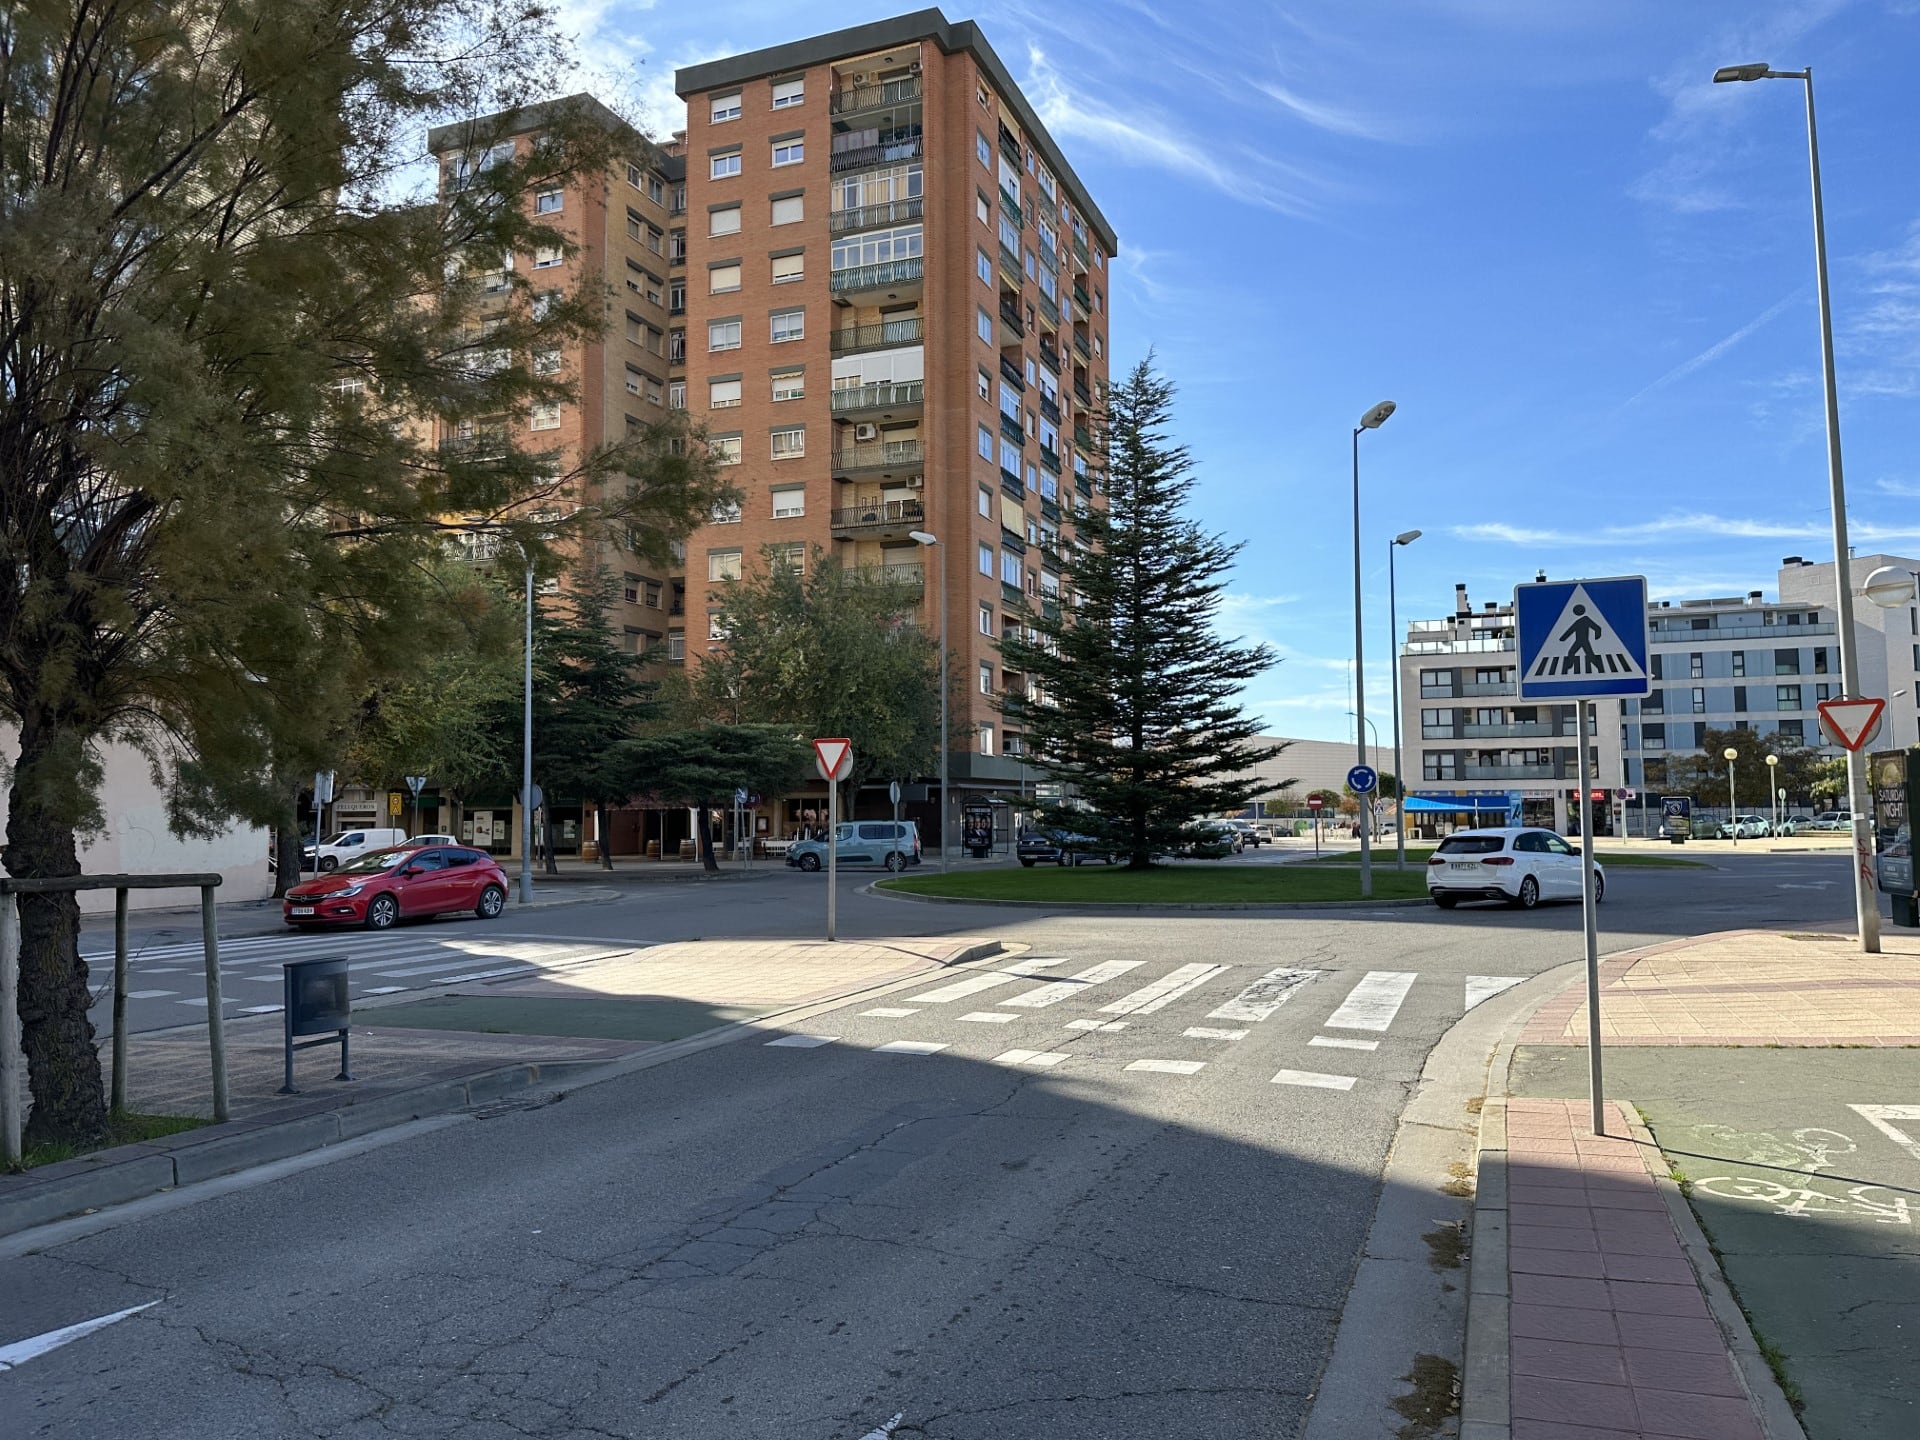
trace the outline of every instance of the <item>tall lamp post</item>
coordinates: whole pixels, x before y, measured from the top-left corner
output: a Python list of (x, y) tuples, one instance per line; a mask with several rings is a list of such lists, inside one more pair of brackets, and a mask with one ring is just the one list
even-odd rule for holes
[(533, 550), (529, 546), (525, 552), (525, 604), (523, 699), (523, 759), (521, 860), (518, 881), (518, 902), (524, 905), (532, 902), (532, 855), (534, 828), (533, 816), (534, 808), (532, 751), (533, 737), (533, 619), (535, 564)]
[(946, 549), (934, 534), (918, 530), (910, 532), (910, 538), (923, 547), (939, 547), (940, 619), (939, 655), (941, 732), (940, 739), (940, 865), (943, 872), (947, 871), (950, 845), (948, 805), (950, 763), (949, 740), (949, 707), (950, 677), (948, 671), (948, 629)]
[(1397, 549), (1409, 545), (1421, 537), (1423, 531), (1412, 529), (1393, 538), (1389, 548), (1390, 649), (1389, 655), (1392, 684), (1392, 721), (1395, 793), (1396, 841), (1396, 870), (1405, 871), (1405, 841), (1404, 774), (1402, 766), (1400, 700), (1398, 690), (1398, 659), (1397, 602), (1395, 560)]
[[(1352, 433), (1354, 590), (1355, 622), (1354, 690), (1357, 718), (1365, 722), (1364, 692), (1361, 536), (1360, 530), (1359, 439), (1363, 431), (1379, 428), (1396, 410), (1395, 402), (1384, 399), (1365, 413)], [(1362, 827), (1360, 857), (1360, 897), (1369, 899), (1372, 894), (1370, 824)], [(1356, 725), (1358, 764), (1365, 766), (1368, 758), (1364, 725)]]
[[(1867, 577), (1862, 587), (1862, 593), (1880, 609), (1904, 608), (1920, 603), (1920, 571), (1901, 566), (1887, 566), (1876, 570)], [(1890, 714), (1888, 718), (1889, 742), (1897, 748), (1900, 744), (1898, 733), (1900, 723)], [(1909, 689), (1903, 688), (1894, 692), (1890, 699), (1904, 699)], [(1920, 632), (1920, 621), (1915, 621), (1916, 632)], [(1914, 743), (1920, 744), (1920, 734)]]
[[(1850, 548), (1848, 541), (1822, 198), (1811, 67), (1798, 71), (1777, 72), (1764, 62), (1722, 67), (1713, 75), (1714, 83), (1746, 82), (1772, 78), (1798, 79), (1804, 83), (1810, 164), (1817, 289), (1821, 334), (1837, 606), (1837, 624), (1843, 697), (1856, 698), (1862, 695), (1854, 626)], [(1869, 850), (1872, 820), (1864, 754), (1849, 750), (1847, 757), (1849, 798), (1855, 839), (1854, 885), (1859, 939), (1863, 953), (1881, 952), (1879, 908)]]
[(1735, 748), (1730, 746), (1723, 750), (1723, 757), (1729, 763), (1729, 793), (1730, 805), (1729, 828), (1734, 847), (1737, 848), (1739, 835), (1738, 812), (1735, 783), (1735, 764), (1739, 751)]
[(1764, 757), (1768, 768), (1768, 781), (1769, 795), (1772, 806), (1772, 832), (1777, 838), (1780, 828), (1780, 812), (1779, 791), (1777, 787), (1777, 767), (1779, 763), (1779, 757), (1773, 753)]

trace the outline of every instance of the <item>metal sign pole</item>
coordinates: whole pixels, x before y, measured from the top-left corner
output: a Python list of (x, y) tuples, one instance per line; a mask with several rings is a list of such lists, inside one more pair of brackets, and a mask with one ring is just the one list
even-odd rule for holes
[(126, 1012), (128, 968), (128, 890), (119, 887), (115, 894), (114, 939), (115, 943), (112, 1020), (112, 1067), (110, 1112), (117, 1116), (126, 1110), (126, 1065), (127, 1061)]
[(213, 886), (201, 887), (201, 908), (214, 1118), (217, 1123), (223, 1123), (229, 1119), (229, 1096), (223, 1024), (223, 1001), (218, 956), (217, 921)]
[(829, 798), (827, 913), (826, 937), (830, 942), (836, 938), (837, 860), (837, 823), (838, 813), (837, 780), (830, 777), (827, 782)]
[(21, 1161), (23, 1124), (21, 1032), (18, 1010), (18, 972), (20, 949), (20, 924), (15, 894), (0, 894), (0, 1156), (11, 1166)]
[(1581, 862), (1584, 945), (1587, 984), (1589, 1065), (1592, 1128), (1595, 1135), (1605, 1135), (1600, 1016), (1600, 996), (1597, 953), (1597, 924), (1595, 895), (1592, 772), (1588, 734), (1593, 702), (1581, 699), (1576, 705), (1576, 728), (1579, 736), (1578, 769), (1582, 857)]

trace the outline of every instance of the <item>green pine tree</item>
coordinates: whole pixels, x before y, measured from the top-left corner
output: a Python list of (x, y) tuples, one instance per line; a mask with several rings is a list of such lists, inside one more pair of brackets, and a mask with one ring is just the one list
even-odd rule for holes
[(1173, 387), (1144, 361), (1106, 393), (1101, 455), (1106, 508), (1090, 507), (1076, 517), (1077, 544), (1065, 548), (1063, 602), (1057, 614), (1029, 612), (1023, 619), (1031, 638), (1002, 640), (1003, 669), (1026, 677), (1026, 693), (1010, 693), (1001, 704), (1009, 729), (1025, 734), (1031, 761), (1064, 787), (1069, 799), (1043, 809), (1044, 820), (1095, 837), (1092, 847), (1128, 856), (1129, 868), (1146, 868), (1155, 856), (1177, 850), (1191, 821), (1246, 804), (1261, 789), (1248, 772), (1286, 747), (1253, 743), (1259, 726), (1236, 702), (1241, 686), (1278, 662), (1270, 647), (1220, 638), (1214, 628), (1226, 575), (1239, 547), (1207, 533), (1180, 513), (1194, 482), (1189, 454), (1170, 439)]

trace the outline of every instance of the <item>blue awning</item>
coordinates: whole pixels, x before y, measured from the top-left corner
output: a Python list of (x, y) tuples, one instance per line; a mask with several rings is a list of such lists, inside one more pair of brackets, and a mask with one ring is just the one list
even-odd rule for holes
[(1506, 814), (1512, 806), (1508, 796), (1496, 794), (1478, 794), (1441, 797), (1409, 795), (1404, 802), (1404, 809), (1409, 812), (1448, 813), (1490, 811)]

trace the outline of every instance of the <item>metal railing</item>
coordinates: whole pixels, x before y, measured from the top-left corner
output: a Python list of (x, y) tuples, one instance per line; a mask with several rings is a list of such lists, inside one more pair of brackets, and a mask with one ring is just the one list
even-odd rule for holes
[(923, 277), (924, 262), (921, 257), (911, 258), (834, 270), (831, 275), (831, 289), (836, 292), (860, 291), (919, 282)]
[(1043, 418), (1056, 425), (1061, 424), (1061, 415), (1057, 402), (1049, 397), (1043, 392), (1039, 398), (1038, 407)]
[(917, 317), (883, 322), (879, 324), (839, 328), (830, 332), (830, 350), (837, 354), (848, 354), (862, 351), (920, 344), (924, 342), (924, 319)]
[(835, 389), (831, 396), (832, 413), (847, 413), (865, 410), (921, 405), (924, 399), (924, 381), (884, 382)]
[(834, 151), (830, 161), (830, 171), (836, 173), (923, 158), (923, 142), (919, 136), (908, 139), (899, 139)]
[(829, 216), (830, 233), (839, 234), (921, 220), (924, 214), (924, 200), (921, 196), (834, 211)]
[(1461, 767), (1461, 776), (1466, 779), (1526, 779), (1545, 780), (1561, 778), (1556, 765), (1484, 765), (1466, 764)]
[(999, 358), (999, 367), (1001, 375), (1020, 392), (1024, 394), (1026, 387), (1025, 378), (1019, 368), (1003, 354)]
[(1025, 327), (1016, 307), (1003, 302), (999, 307), (1000, 320), (1017, 336), (1024, 337)]
[(1023, 447), (1026, 442), (1027, 437), (1020, 421), (1002, 412), (999, 417), (1001, 434), (1007, 440), (1016, 446)]
[[(1558, 724), (1551, 722), (1506, 722), (1502, 723), (1463, 723), (1458, 728), (1458, 736), (1469, 739), (1492, 738), (1548, 738), (1561, 736), (1562, 732)], [(1572, 731), (1567, 731), (1567, 738), (1577, 738)]]
[(890, 581), (921, 590), (925, 588), (924, 564), (918, 562), (858, 566), (853, 568), (866, 579)]
[(1037, 297), (1037, 307), (1040, 315), (1051, 325), (1057, 327), (1060, 322), (1058, 307), (1042, 288)]
[(1076, 353), (1084, 360), (1090, 360), (1091, 352), (1088, 340), (1077, 332), (1073, 338), (1073, 347)]
[(834, 90), (830, 97), (830, 114), (845, 115), (917, 102), (922, 98), (922, 82), (918, 75), (872, 85), (849, 86)]
[(904, 526), (923, 524), (925, 518), (925, 507), (921, 500), (875, 500), (835, 509), (831, 512), (830, 523), (834, 530), (858, 531), (898, 529)]
[(868, 471), (903, 470), (920, 467), (923, 459), (922, 442), (916, 440), (892, 441), (839, 447), (832, 452), (832, 468), (835, 474), (847, 474)]

